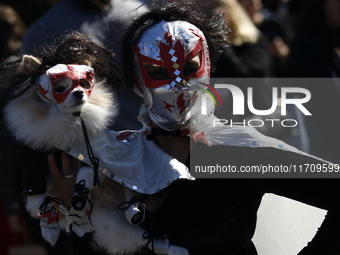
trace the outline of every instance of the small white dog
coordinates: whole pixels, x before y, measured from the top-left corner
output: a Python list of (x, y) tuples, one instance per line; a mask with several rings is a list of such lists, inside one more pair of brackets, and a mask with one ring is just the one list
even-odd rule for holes
[[(10, 101), (5, 108), (4, 113), (9, 128), (18, 140), (37, 150), (50, 150), (56, 148), (67, 151), (75, 144), (88, 140), (85, 144), (91, 147), (91, 141), (106, 129), (112, 118), (116, 113), (116, 107), (113, 93), (105, 87), (105, 81), (96, 81), (93, 69), (87, 61), (69, 65), (59, 64), (51, 67), (34, 79), (34, 85), (18, 97)], [(87, 166), (80, 169), (77, 178), (73, 207), (68, 209), (62, 205), (58, 206), (61, 213), (58, 218), (58, 211), (57, 200), (44, 196), (29, 196), (27, 208), (34, 217), (41, 213), (41, 225), (44, 238), (54, 245), (59, 236), (60, 228), (69, 230), (70, 226), (80, 236), (87, 232), (93, 232), (93, 238), (97, 245), (111, 254), (133, 254), (147, 245), (157, 254), (188, 254), (186, 249), (171, 245), (167, 238), (149, 240), (143, 237), (146, 230), (137, 225), (144, 220), (146, 210), (144, 204), (131, 198), (141, 195), (117, 182), (100, 174), (100, 187), (93, 188), (93, 168)], [(41, 62), (37, 57), (24, 55), (18, 73), (29, 73), (41, 66)], [(121, 209), (121, 205), (132, 200), (130, 204)], [(88, 154), (91, 157), (88, 147)]]

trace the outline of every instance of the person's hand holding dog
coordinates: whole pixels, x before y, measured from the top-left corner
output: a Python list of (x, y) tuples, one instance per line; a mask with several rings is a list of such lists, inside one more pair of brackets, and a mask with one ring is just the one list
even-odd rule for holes
[(62, 166), (62, 170), (60, 170), (53, 154), (48, 155), (48, 159), (49, 169), (53, 179), (53, 187), (50, 193), (51, 196), (59, 198), (63, 200), (64, 204), (67, 208), (71, 208), (71, 203), (72, 197), (74, 193), (74, 187), (76, 179), (77, 173), (81, 166), (81, 162), (77, 161), (76, 167), (71, 162), (71, 157), (67, 153), (63, 152), (61, 156)]

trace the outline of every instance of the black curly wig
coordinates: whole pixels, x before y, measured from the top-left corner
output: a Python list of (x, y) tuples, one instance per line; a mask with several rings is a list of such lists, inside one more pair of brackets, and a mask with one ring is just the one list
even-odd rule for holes
[(151, 6), (150, 11), (136, 18), (126, 30), (123, 37), (122, 44), (122, 61), (124, 74), (123, 77), (123, 85), (131, 89), (133, 85), (133, 46), (143, 32), (153, 25), (163, 20), (166, 21), (173, 21), (180, 20), (188, 22), (199, 28), (205, 34), (209, 48), (211, 60), (213, 59), (215, 54), (222, 48), (228, 45), (228, 30), (223, 16), (212, 11), (211, 5), (202, 1), (193, 1), (187, 0), (183, 2), (169, 3), (161, 3), (161, 1), (152, 1), (154, 2)]
[(22, 60), (22, 56), (15, 59), (10, 59), (4, 62), (0, 67), (0, 100), (3, 103), (19, 96), (34, 84), (34, 80), (52, 66), (59, 64), (74, 64), (86, 61), (89, 62), (95, 71), (95, 76), (96, 80), (101, 80), (106, 79), (106, 84), (112, 88), (118, 88), (121, 83), (118, 69), (114, 62), (115, 55), (109, 50), (98, 44), (88, 37), (78, 32), (70, 31), (64, 35), (55, 40), (53, 44), (44, 45), (36, 49), (32, 55), (40, 60), (42, 63), (37, 69), (25, 74), (18, 72), (18, 68)]

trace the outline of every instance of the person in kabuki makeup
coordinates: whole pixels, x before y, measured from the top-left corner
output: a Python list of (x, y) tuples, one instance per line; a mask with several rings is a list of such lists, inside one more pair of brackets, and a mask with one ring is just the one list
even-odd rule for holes
[[(144, 132), (125, 133), (125, 142), (130, 145), (139, 140), (146, 148), (153, 143), (169, 156), (177, 160), (181, 166), (186, 166), (189, 172), (194, 175), (193, 165), (214, 165), (218, 162), (227, 163), (240, 169), (241, 165), (247, 165), (318, 164), (333, 165), (325, 161), (297, 150), (281, 141), (264, 136), (252, 128), (238, 127), (213, 126), (216, 91), (209, 85), (210, 71), (210, 58), (217, 47), (224, 44), (226, 34), (222, 16), (205, 12), (189, 0), (185, 2), (159, 6), (137, 18), (126, 31), (122, 50), (124, 63), (125, 83), (145, 100), (140, 112), (139, 119), (144, 125)], [(328, 210), (327, 216), (313, 239), (299, 254), (340, 254), (338, 242), (340, 235), (340, 187), (338, 179), (289, 179), (229, 178), (227, 173), (224, 178), (183, 178), (174, 173), (172, 181), (163, 183), (163, 190), (149, 193), (138, 201), (146, 206), (146, 218), (140, 225), (147, 233), (146, 243), (155, 237), (166, 236), (170, 244), (187, 249), (188, 253), (180, 254), (213, 254), (256, 255), (257, 251), (252, 241), (256, 224), (256, 214), (264, 194), (273, 193)], [(150, 169), (147, 173), (149, 177), (166, 175), (163, 169)], [(135, 160), (145, 157), (151, 161), (154, 155), (141, 153)], [(164, 254), (151, 249), (139, 254)], [(57, 166), (50, 160), (50, 167), (53, 171)], [(205, 107), (206, 114), (202, 114), (202, 107)], [(152, 207), (148, 204), (153, 199)], [(58, 194), (63, 197), (68, 194)], [(138, 173), (134, 178), (139, 179)]]

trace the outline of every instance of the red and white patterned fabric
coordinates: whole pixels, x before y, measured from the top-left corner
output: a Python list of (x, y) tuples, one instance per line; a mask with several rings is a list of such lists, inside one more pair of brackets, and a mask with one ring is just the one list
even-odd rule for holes
[[(181, 128), (181, 129), (188, 128), (190, 123), (200, 119), (202, 115), (202, 98), (206, 93), (206, 89), (209, 83), (210, 77), (210, 64), (208, 46), (204, 35), (196, 26), (184, 21), (173, 21), (169, 22), (161, 21), (143, 33), (134, 48), (135, 58), (136, 79), (135, 90), (138, 94), (144, 98), (145, 107), (147, 108), (150, 119), (158, 126), (165, 130), (172, 131)], [(156, 80), (150, 77), (146, 69), (147, 65), (162, 67), (171, 79), (160, 80)], [(186, 63), (198, 55), (200, 58), (200, 65), (198, 69), (188, 74), (184, 72)], [(214, 111), (214, 102), (213, 98), (208, 97), (204, 100), (207, 102), (207, 113)]]

